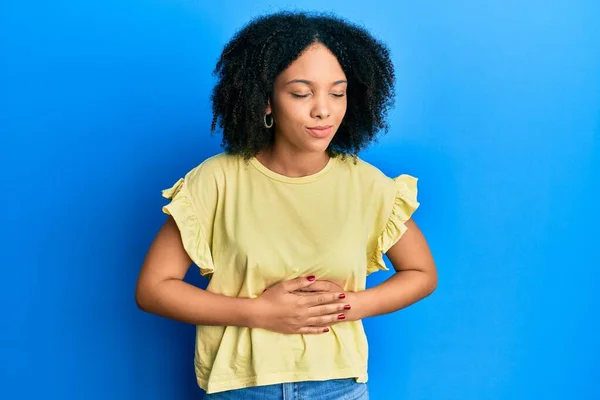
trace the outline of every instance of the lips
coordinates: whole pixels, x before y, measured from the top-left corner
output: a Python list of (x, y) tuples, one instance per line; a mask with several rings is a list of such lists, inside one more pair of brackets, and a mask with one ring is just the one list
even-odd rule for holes
[(323, 138), (328, 137), (332, 130), (332, 126), (328, 125), (329, 126), (321, 126), (306, 128), (307, 130), (311, 135), (312, 136), (316, 138)]

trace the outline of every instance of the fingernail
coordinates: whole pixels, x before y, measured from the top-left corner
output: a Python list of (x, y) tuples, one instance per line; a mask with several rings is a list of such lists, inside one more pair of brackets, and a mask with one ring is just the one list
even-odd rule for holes
[(311, 275), (312, 276), (308, 276), (307, 279), (311, 282), (315, 280), (316, 279), (315, 276)]
[(339, 299), (343, 299), (347, 296), (346, 295), (342, 293), (342, 294), (339, 295)]
[(343, 314), (339, 314), (338, 317), (338, 319), (343, 320), (341, 319), (345, 319), (345, 315)]
[(324, 328), (324, 332), (329, 332), (329, 328)]
[(344, 306), (345, 311), (346, 310), (350, 310), (351, 309), (351, 305), (348, 304)]

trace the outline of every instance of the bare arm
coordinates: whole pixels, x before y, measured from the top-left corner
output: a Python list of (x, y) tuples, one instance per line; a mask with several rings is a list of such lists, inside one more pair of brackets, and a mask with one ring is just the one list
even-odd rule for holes
[(293, 294), (297, 290), (308, 287), (314, 282), (314, 278), (300, 277), (294, 280), (282, 282), (254, 299), (230, 297), (209, 292), (182, 281), (192, 262), (183, 246), (178, 228), (173, 218), (169, 217), (156, 236), (143, 263), (136, 287), (136, 301), (140, 309), (150, 313), (187, 323), (197, 325), (257, 327), (285, 333), (327, 333), (327, 327), (338, 322), (338, 314), (345, 311), (345, 304), (338, 301), (344, 296), (340, 292), (304, 297)]
[(206, 291), (184, 282), (183, 279), (192, 262), (183, 247), (178, 228), (172, 217), (169, 217), (156, 236), (148, 252), (141, 269), (136, 288), (136, 301), (139, 308), (145, 311), (164, 317), (195, 325), (240, 326), (248, 326), (250, 322), (251, 299), (246, 299), (223, 296)]
[(390, 260), (396, 272), (395, 274), (384, 282), (374, 287), (361, 292), (351, 293), (348, 299), (353, 305), (353, 309), (348, 315), (348, 320), (355, 320), (390, 313), (406, 307), (430, 295), (435, 289), (437, 285), (437, 272), (435, 263), (425, 238), (414, 221), (411, 219), (405, 223), (408, 229), (399, 241), (390, 248), (386, 254)]

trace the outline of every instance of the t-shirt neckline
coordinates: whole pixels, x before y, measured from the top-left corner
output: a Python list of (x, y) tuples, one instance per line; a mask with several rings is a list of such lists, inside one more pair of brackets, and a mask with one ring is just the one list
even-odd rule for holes
[(330, 157), (326, 165), (319, 171), (313, 174), (308, 175), (300, 177), (292, 177), (280, 174), (268, 168), (261, 163), (255, 156), (250, 159), (250, 163), (260, 172), (266, 176), (272, 179), (283, 182), (288, 183), (306, 183), (313, 182), (317, 180), (331, 170), (335, 162), (335, 157)]

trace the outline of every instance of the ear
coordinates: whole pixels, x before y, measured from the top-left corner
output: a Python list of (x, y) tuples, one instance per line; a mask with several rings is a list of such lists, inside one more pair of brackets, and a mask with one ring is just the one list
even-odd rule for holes
[(272, 111), (270, 99), (267, 99), (267, 106), (265, 110), (265, 112), (268, 116), (268, 114), (272, 114)]

